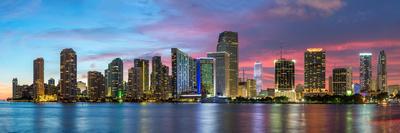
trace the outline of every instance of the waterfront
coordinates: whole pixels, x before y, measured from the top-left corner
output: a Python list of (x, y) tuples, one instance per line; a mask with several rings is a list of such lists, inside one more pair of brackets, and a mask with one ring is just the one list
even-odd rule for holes
[(111, 104), (107, 103), (101, 104), (91, 104), (87, 103), (65, 104), (54, 103), (44, 104), (22, 103), (10, 103), (0, 102), (0, 132), (158, 132), (204, 132), (208, 133), (213, 132), (395, 132), (400, 130), (400, 106), (396, 105), (388, 106), (380, 106), (373, 104), (348, 104), (344, 105), (326, 104), (127, 104)]

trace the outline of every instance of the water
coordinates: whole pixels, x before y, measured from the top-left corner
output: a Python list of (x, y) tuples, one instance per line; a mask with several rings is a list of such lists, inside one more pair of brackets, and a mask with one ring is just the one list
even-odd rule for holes
[(367, 105), (342, 105), (310, 104), (306, 105), (298, 104), (107, 104), (109, 103), (99, 104), (80, 103), (74, 104), (60, 104), (56, 103), (50, 104), (16, 103), (0, 103), (0, 132), (97, 132), (140, 132), (144, 133), (151, 132), (155, 133), (170, 132), (174, 133), (179, 132), (189, 133), (196, 132), (206, 133), (219, 132), (242, 132), (246, 133), (253, 132), (334, 132), (400, 132), (400, 105), (387, 106)]

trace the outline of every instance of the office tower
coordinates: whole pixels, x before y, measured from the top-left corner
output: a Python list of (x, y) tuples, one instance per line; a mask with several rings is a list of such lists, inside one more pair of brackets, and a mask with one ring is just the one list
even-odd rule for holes
[(159, 56), (155, 56), (153, 57), (152, 58), (152, 64), (151, 83), (151, 89), (154, 93), (154, 97), (158, 99), (167, 99), (168, 97), (169, 73), (168, 67), (162, 64), (161, 57)]
[(229, 55), (229, 64), (230, 74), (229, 78), (230, 96), (232, 97), (236, 97), (237, 93), (238, 85), (238, 56), (239, 58), (238, 47), (239, 43), (238, 38), (238, 34), (237, 32), (225, 31), (221, 33), (220, 32), (219, 36), (217, 48), (217, 52), (227, 52)]
[(144, 78), (142, 77), (144, 76), (143, 69), (140, 67), (133, 67), (128, 70), (128, 88), (126, 96), (127, 99), (139, 99), (143, 98), (144, 91), (143, 82)]
[(246, 97), (253, 98), (257, 96), (257, 92), (256, 87), (257, 87), (256, 84), (256, 80), (254, 79), (247, 79), (246, 82), (246, 87), (248, 96)]
[(361, 93), (371, 91), (372, 71), (372, 67), (371, 60), (372, 54), (370, 53), (360, 53), (360, 77)]
[(198, 65), (197, 72), (197, 92), (201, 92), (202, 96), (205, 97), (210, 97), (215, 96), (215, 59), (213, 58), (200, 58), (198, 59), (197, 60), (197, 67)]
[(34, 92), (34, 98), (35, 100), (39, 100), (39, 98), (45, 95), (44, 77), (44, 62), (43, 58), (38, 58), (33, 61), (33, 69), (34, 77), (33, 75)]
[(20, 92), (20, 87), (18, 85), (18, 79), (17, 78), (13, 78), (12, 83), (13, 86), (12, 87), (13, 96), (12, 97), (13, 99), (17, 99), (22, 97), (21, 92), (20, 94), (21, 90)]
[(254, 78), (256, 81), (256, 89), (257, 95), (261, 92), (263, 84), (263, 75), (262, 77), (263, 72), (261, 71), (263, 71), (263, 67), (261, 62), (257, 61), (254, 65)]
[(198, 89), (198, 81), (197, 76), (198, 78), (197, 74), (199, 70), (198, 71), (198, 66), (197, 59), (193, 58), (189, 56), (189, 88), (192, 88), (192, 92), (193, 94), (197, 94), (200, 95), (201, 93)]
[(386, 56), (385, 51), (381, 50), (378, 57), (377, 74), (377, 80), (376, 82), (377, 86), (376, 86), (378, 91), (385, 92), (389, 91), (387, 89), (387, 60)]
[(107, 74), (107, 97), (109, 97), (121, 99), (123, 95), (123, 61), (119, 58), (117, 58), (112, 61), (112, 62), (108, 64), (108, 69), (106, 70)]
[(247, 82), (246, 81), (242, 81), (240, 80), (238, 84), (237, 95), (237, 97), (247, 97)]
[(215, 74), (216, 80), (216, 95), (219, 96), (230, 96), (229, 79), (230, 74), (229, 73), (230, 69), (229, 68), (229, 60), (230, 62), (229, 54), (226, 52), (209, 52), (208, 55), (208, 57), (216, 59), (215, 60), (215, 70), (216, 76)]
[(326, 69), (325, 71), (326, 65), (326, 52), (321, 48), (309, 48), (304, 54), (304, 83), (305, 93), (322, 93), (326, 92), (325, 89), (325, 75)]
[(63, 49), (60, 55), (60, 81), (61, 99), (62, 101), (71, 102), (75, 101), (76, 96), (77, 80), (77, 56), (74, 50), (72, 49)]
[(171, 79), (173, 94), (174, 97), (178, 98), (182, 95), (192, 95), (201, 93), (196, 91), (198, 89), (193, 87), (196, 86), (192, 84), (196, 83), (192, 81), (194, 76), (195, 79), (196, 77), (195, 78), (196, 69), (195, 60), (193, 59), (187, 54), (183, 52), (176, 48), (172, 48), (171, 50), (171, 54), (172, 74), (172, 79)]
[(105, 83), (104, 76), (100, 73), (102, 72), (93, 71), (89, 71), (88, 74), (88, 85), (87, 92), (90, 99), (90, 100), (94, 101), (98, 101), (104, 98), (105, 98)]
[(140, 89), (144, 92), (142, 93), (148, 95), (152, 94), (152, 90), (150, 90), (149, 83), (149, 61), (144, 59), (134, 59), (134, 66), (135, 68), (139, 68), (143, 70), (139, 71), (142, 73), (140, 74), (142, 79), (140, 80), (140, 84), (142, 84), (141, 86), (144, 88)]
[(350, 68), (334, 68), (332, 74), (333, 72), (333, 76), (332, 84), (333, 94), (338, 95), (350, 95), (353, 93), (352, 88), (352, 69)]
[(275, 88), (279, 90), (280, 91), (290, 91), (294, 89), (295, 85), (295, 61), (293, 60), (289, 60), (282, 58), (278, 60), (276, 60), (274, 61), (275, 67)]

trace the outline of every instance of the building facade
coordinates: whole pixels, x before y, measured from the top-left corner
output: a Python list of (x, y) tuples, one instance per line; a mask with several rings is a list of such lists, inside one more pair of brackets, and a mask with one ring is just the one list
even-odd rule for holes
[(150, 90), (149, 79), (149, 60), (141, 59), (134, 59), (134, 67), (140, 69), (138, 68), (143, 69), (139, 71), (142, 73), (138, 75), (141, 75), (141, 80), (138, 81), (142, 81), (138, 84), (143, 84), (139, 86), (143, 87), (141, 89), (143, 93), (144, 94), (148, 95), (152, 94), (152, 92), (154, 91)]
[(108, 69), (106, 70), (107, 74), (106, 73), (107, 81), (107, 95), (105, 96), (112, 98), (119, 98), (119, 99), (123, 97), (123, 91), (124, 93), (123, 86), (123, 61), (119, 58), (117, 58), (112, 61), (112, 62), (108, 64)]
[(289, 60), (282, 58), (278, 60), (276, 60), (274, 61), (275, 67), (275, 88), (279, 90), (280, 91), (290, 91), (294, 90), (295, 84), (295, 61), (293, 60)]
[(229, 66), (229, 54), (226, 52), (209, 52), (208, 55), (208, 57), (216, 59), (215, 60), (215, 74), (216, 81), (215, 79), (216, 91), (216, 95), (219, 96), (225, 96), (229, 97), (230, 96), (229, 77), (230, 76), (229, 71), (230, 71)]
[(334, 68), (332, 74), (332, 84), (333, 94), (338, 95), (349, 95), (354, 93), (352, 87), (352, 69), (350, 68)]
[(164, 100), (169, 98), (169, 70), (168, 66), (163, 65), (161, 60), (161, 56), (155, 56), (153, 57), (152, 58), (152, 64), (151, 83), (151, 87), (150, 87), (153, 93), (153, 96), (157, 99), (164, 99)]
[(230, 96), (232, 97), (236, 97), (238, 89), (238, 60), (239, 54), (238, 47), (239, 43), (238, 38), (238, 33), (236, 32), (229, 31), (225, 31), (221, 33), (220, 32), (219, 36), (217, 48), (217, 52), (227, 52), (229, 55), (229, 70), (230, 68), (229, 74), (230, 72), (229, 80)]
[(42, 58), (38, 58), (33, 61), (33, 73), (34, 89), (34, 99), (36, 100), (40, 100), (40, 97), (43, 97), (45, 94), (44, 76), (44, 59)]
[(377, 74), (376, 89), (381, 92), (388, 92), (387, 83), (387, 60), (386, 55), (384, 50), (380, 51), (378, 58), (377, 70)]
[(254, 78), (256, 81), (256, 89), (257, 95), (260, 93), (263, 88), (263, 67), (261, 62), (257, 61), (256, 63), (255, 61), (254, 68)]
[(304, 88), (305, 93), (324, 93), (326, 92), (325, 87), (325, 83), (326, 63), (326, 52), (321, 48), (309, 48), (304, 54)]
[(371, 91), (372, 91), (372, 86), (371, 88), (372, 80), (372, 62), (371, 64), (372, 53), (360, 53), (360, 77), (361, 93), (367, 93)]
[(105, 80), (103, 74), (101, 72), (93, 71), (89, 71), (88, 74), (88, 85), (87, 92), (90, 99), (91, 100), (93, 101), (97, 101), (101, 100), (105, 98), (105, 91), (106, 93), (105, 86)]
[(196, 69), (196, 65), (195, 60), (185, 53), (176, 48), (172, 48), (171, 51), (172, 77), (171, 82), (172, 84), (173, 96), (177, 98), (181, 97), (183, 95), (196, 95), (200, 94), (195, 86), (196, 84), (196, 75), (195, 75), (197, 71)]
[(198, 65), (197, 71), (198, 69), (196, 76), (197, 74), (197, 84), (198, 82), (197, 88), (197, 92), (201, 92), (202, 96), (205, 97), (210, 97), (215, 96), (216, 92), (215, 87), (215, 59), (213, 58), (200, 58), (198, 59), (197, 60), (197, 67)]
[(61, 95), (60, 100), (64, 101), (69, 102), (75, 101), (76, 97), (77, 81), (77, 56), (74, 50), (72, 49), (65, 49), (61, 52), (60, 57), (60, 85)]

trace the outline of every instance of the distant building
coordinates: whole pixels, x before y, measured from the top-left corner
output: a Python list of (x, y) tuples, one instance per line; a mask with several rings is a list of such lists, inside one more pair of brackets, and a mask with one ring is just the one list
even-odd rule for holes
[(142, 93), (148, 95), (152, 94), (152, 90), (150, 90), (149, 81), (149, 60), (141, 59), (134, 59), (134, 67), (136, 68), (140, 68), (141, 70), (140, 69), (141, 75), (140, 79), (141, 77), (141, 79), (139, 84), (143, 84), (141, 86), (142, 88), (140, 89), (144, 92)]
[(75, 101), (76, 97), (77, 81), (77, 56), (74, 50), (72, 49), (63, 49), (63, 50), (60, 54), (60, 84), (61, 96), (61, 100), (64, 101), (70, 102)]
[(307, 93), (318, 93), (316, 94), (322, 93), (326, 93), (325, 87), (326, 59), (326, 52), (321, 48), (309, 48), (304, 54), (304, 92)]
[(176, 48), (172, 48), (171, 50), (172, 80), (171, 78), (173, 92), (173, 96), (177, 98), (181, 97), (183, 95), (200, 95), (200, 92), (198, 92), (196, 86), (195, 88), (196, 82), (196, 65), (195, 60), (185, 53)]
[(54, 78), (50, 78), (48, 81), (47, 86), (45, 92), (46, 95), (56, 95), (60, 92), (57, 91), (59, 91), (55, 83), (55, 79)]
[(247, 79), (246, 81), (247, 97), (252, 98), (257, 97), (256, 82), (256, 80), (252, 79)]
[(260, 93), (263, 87), (263, 67), (261, 62), (257, 61), (254, 65), (254, 78), (256, 81), (256, 86), (257, 96)]
[(108, 64), (108, 69), (106, 70), (107, 74), (106, 73), (107, 81), (107, 89), (106, 96), (108, 97), (121, 99), (123, 96), (123, 61), (119, 58), (117, 58), (112, 61), (112, 62)]
[(215, 59), (213, 58), (207, 58), (203, 57), (196, 60), (197, 62), (197, 71), (198, 69), (196, 76), (197, 74), (197, 91), (201, 93), (203, 97), (210, 97), (215, 96)]
[(229, 78), (230, 96), (232, 97), (236, 97), (238, 89), (238, 60), (239, 54), (238, 47), (239, 43), (238, 38), (238, 33), (236, 32), (229, 31), (225, 31), (221, 33), (220, 32), (219, 36), (217, 48), (217, 52), (227, 52), (229, 55), (230, 60), (229, 63), (230, 74)]
[(170, 90), (169, 89), (169, 69), (167, 66), (163, 65), (161, 60), (161, 56), (155, 56), (153, 57), (152, 58), (152, 64), (151, 83), (151, 87), (150, 87), (153, 92), (154, 97), (160, 99), (168, 99)]
[(376, 85), (377, 83), (376, 89), (381, 92), (388, 92), (387, 87), (387, 60), (386, 55), (384, 50), (380, 51), (378, 58), (377, 73), (377, 78)]
[(278, 60), (276, 60), (274, 61), (275, 67), (275, 88), (276, 88), (280, 91), (290, 91), (294, 90), (295, 84), (295, 61), (293, 60), (289, 60), (282, 58)]
[(352, 69), (350, 68), (334, 68), (332, 74), (333, 74), (332, 78), (333, 77), (332, 85), (333, 93), (336, 95), (349, 95), (353, 94), (352, 83)]
[(275, 93), (276, 89), (274, 88), (267, 88), (268, 96), (269, 97), (275, 97)]
[(360, 53), (360, 78), (361, 92), (368, 92), (372, 90), (371, 84), (372, 80), (372, 69), (371, 58), (372, 54), (370, 53)]
[(100, 73), (102, 72), (93, 71), (89, 71), (88, 74), (88, 85), (87, 92), (90, 99), (90, 100), (95, 101), (97, 101), (105, 98), (105, 81), (104, 76)]
[(354, 95), (355, 94), (361, 94), (361, 85), (357, 83), (353, 84)]
[(230, 62), (229, 54), (226, 52), (209, 52), (208, 55), (208, 57), (215, 58), (215, 64), (216, 82), (216, 95), (219, 96), (230, 96), (230, 90), (229, 83), (230, 77), (229, 79), (230, 74), (228, 73), (230, 72), (229, 65), (230, 67), (229, 60)]
[(126, 96), (127, 99), (139, 99), (143, 98), (144, 93), (143, 86), (144, 85), (143, 82), (143, 69), (140, 67), (133, 67), (128, 70), (128, 79), (127, 88), (128, 88)]
[(43, 58), (38, 58), (33, 61), (33, 70), (34, 76), (33, 74), (34, 95), (34, 99), (37, 100), (38, 100), (45, 95), (44, 75), (44, 62)]
[(303, 94), (304, 90), (304, 86), (301, 84), (297, 84), (296, 87), (295, 91), (296, 93), (296, 98), (297, 100), (301, 100), (304, 96), (304, 92)]
[(18, 99), (22, 97), (22, 92), (18, 84), (18, 79), (16, 78), (15, 77), (12, 81), (12, 86), (13, 84), (12, 89), (13, 94), (12, 98), (14, 99)]
[(389, 85), (388, 88), (388, 94), (392, 96), (397, 96), (395, 95), (399, 94), (400, 89), (400, 85)]

